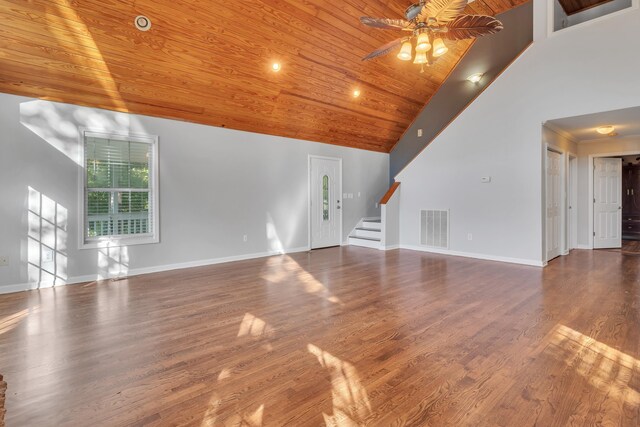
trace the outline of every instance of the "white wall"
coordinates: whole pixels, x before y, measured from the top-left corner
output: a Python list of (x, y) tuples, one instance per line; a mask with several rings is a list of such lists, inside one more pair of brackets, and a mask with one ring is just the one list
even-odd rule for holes
[[(0, 201), (0, 256), (8, 256), (10, 265), (0, 268), (0, 292), (19, 289), (28, 281), (27, 262), (29, 256), (27, 199), (29, 187), (55, 202), (69, 214), (65, 230), (59, 234), (66, 246), (58, 268), (66, 281), (89, 280), (94, 278), (139, 273), (169, 266), (194, 264), (233, 257), (239, 258), (285, 250), (299, 250), (308, 247), (308, 154), (343, 158), (343, 191), (362, 195), (359, 199), (344, 199), (344, 238), (362, 216), (379, 216), (375, 204), (386, 191), (388, 183), (388, 155), (330, 145), (243, 132), (151, 117), (137, 116), (0, 94)], [(147, 133), (159, 136), (160, 206), (160, 243), (99, 250), (78, 250), (78, 131), (79, 127), (120, 132)], [(242, 242), (246, 233), (249, 242)]]
[(614, 138), (603, 140), (583, 142), (578, 144), (578, 244), (582, 246), (589, 246), (591, 241), (590, 235), (593, 231), (593, 225), (592, 220), (589, 216), (589, 212), (592, 198), (589, 182), (593, 179), (589, 172), (593, 164), (593, 160), (590, 156), (598, 156), (628, 154), (636, 154), (640, 155), (640, 136), (635, 137), (619, 138)]
[(398, 248), (400, 243), (400, 219), (399, 215), (400, 211), (400, 196), (401, 188), (398, 187), (386, 204), (381, 206), (382, 241), (382, 247), (388, 250)]
[(542, 142), (547, 145), (551, 148), (562, 153), (569, 153), (573, 154), (577, 156), (578, 152), (578, 145), (575, 141), (565, 134), (559, 132), (546, 126), (542, 126)]
[[(547, 0), (534, 0), (534, 44), (506, 71), (430, 145), (395, 178), (402, 182), (401, 205), (401, 246), (420, 250), (418, 211), (425, 208), (450, 209), (450, 253), (538, 265), (543, 265), (543, 176), (542, 123), (551, 119), (630, 107), (640, 105), (640, 86), (637, 81), (640, 56), (633, 53), (640, 51), (640, 14), (637, 9), (547, 36)], [(607, 52), (607, 61), (596, 60), (597, 52)], [(479, 182), (482, 176), (492, 176), (490, 185)], [(471, 232), (473, 240), (466, 239)]]

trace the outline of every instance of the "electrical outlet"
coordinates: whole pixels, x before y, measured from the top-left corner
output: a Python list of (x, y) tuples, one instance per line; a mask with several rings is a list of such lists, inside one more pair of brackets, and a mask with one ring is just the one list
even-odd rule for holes
[(422, 137), (423, 133), (423, 129), (418, 129), (417, 131), (417, 135), (418, 137)]
[(245, 233), (245, 235), (243, 235), (243, 242), (247, 242), (248, 241), (248, 237)]
[(7, 256), (0, 256), (0, 266), (7, 266), (9, 265), (9, 261)]
[(473, 236), (472, 233), (468, 233), (468, 236), (467, 237), (469, 241), (473, 240)]

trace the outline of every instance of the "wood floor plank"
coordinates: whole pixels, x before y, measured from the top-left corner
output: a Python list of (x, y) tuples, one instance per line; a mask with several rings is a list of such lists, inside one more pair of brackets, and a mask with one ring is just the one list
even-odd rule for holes
[(640, 258), (617, 251), (574, 251), (543, 269), (400, 250), (384, 252), (345, 247), (139, 276), (117, 281), (106, 281), (0, 296), (0, 372), (8, 383), (6, 421), (8, 426), (38, 425), (91, 426), (344, 425), (485, 426), (584, 425), (639, 426), (640, 418)]

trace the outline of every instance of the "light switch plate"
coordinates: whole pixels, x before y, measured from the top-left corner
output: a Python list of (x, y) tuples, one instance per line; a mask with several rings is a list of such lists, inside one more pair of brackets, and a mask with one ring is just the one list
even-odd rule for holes
[(490, 183), (491, 181), (491, 177), (489, 176), (485, 177), (481, 177), (481, 182), (484, 183)]
[(9, 262), (8, 261), (8, 257), (6, 256), (0, 256), (0, 267), (3, 266), (8, 266)]
[(422, 137), (423, 133), (423, 129), (418, 129), (417, 131), (417, 135), (418, 137)]

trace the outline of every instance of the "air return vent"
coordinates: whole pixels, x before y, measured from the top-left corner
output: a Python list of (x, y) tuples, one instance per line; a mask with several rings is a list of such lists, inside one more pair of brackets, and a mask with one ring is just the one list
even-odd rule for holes
[(449, 245), (449, 210), (420, 210), (420, 245), (437, 248), (448, 249)]

